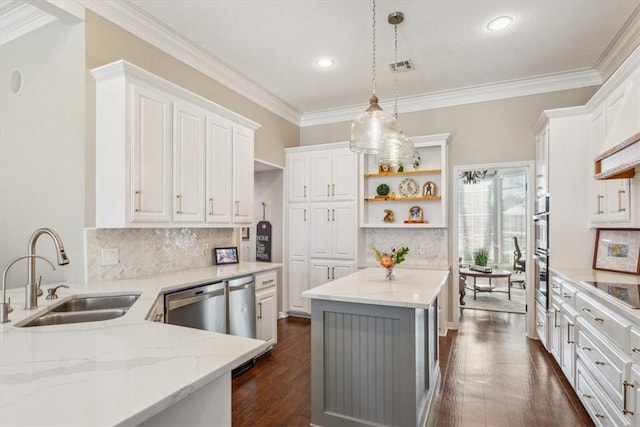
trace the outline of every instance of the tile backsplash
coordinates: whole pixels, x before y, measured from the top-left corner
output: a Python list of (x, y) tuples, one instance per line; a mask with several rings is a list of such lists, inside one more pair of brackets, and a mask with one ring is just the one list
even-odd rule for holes
[[(235, 246), (234, 228), (172, 228), (128, 229), (93, 229), (85, 229), (86, 277), (87, 282), (129, 278), (213, 265), (213, 247)], [(118, 249), (118, 263), (114, 265), (102, 265), (102, 249)]]
[(371, 248), (373, 246), (382, 251), (390, 251), (392, 248), (404, 245), (411, 249), (405, 261), (402, 265), (404, 267), (411, 267), (449, 269), (448, 252), (448, 238), (447, 229), (381, 229), (373, 228), (366, 230), (366, 249), (365, 261), (367, 265), (378, 265)]

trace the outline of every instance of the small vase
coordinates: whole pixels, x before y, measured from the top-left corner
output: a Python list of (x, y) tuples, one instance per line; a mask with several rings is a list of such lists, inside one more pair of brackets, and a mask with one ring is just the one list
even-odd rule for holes
[(393, 281), (395, 278), (395, 277), (393, 273), (394, 267), (388, 267), (390, 268), (386, 268), (386, 271), (385, 280), (389, 281)]

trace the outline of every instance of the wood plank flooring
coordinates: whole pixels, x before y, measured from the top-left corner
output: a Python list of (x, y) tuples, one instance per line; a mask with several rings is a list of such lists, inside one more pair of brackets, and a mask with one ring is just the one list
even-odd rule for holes
[[(473, 310), (461, 310), (459, 331), (449, 331), (448, 337), (440, 339), (440, 359), (442, 378), (435, 397), (427, 425), (431, 427), (484, 427), (593, 426), (592, 422), (555, 362), (538, 341), (527, 339), (524, 334), (525, 315)], [(308, 426), (311, 420), (310, 393), (310, 320), (290, 317), (278, 321), (279, 342), (271, 353), (258, 360), (255, 367), (233, 380), (232, 413), (234, 427), (257, 426)]]

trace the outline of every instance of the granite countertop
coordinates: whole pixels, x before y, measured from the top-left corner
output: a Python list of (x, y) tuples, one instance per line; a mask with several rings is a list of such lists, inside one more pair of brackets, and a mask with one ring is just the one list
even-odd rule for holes
[[(267, 349), (264, 341), (152, 322), (145, 320), (157, 297), (164, 292), (209, 282), (279, 268), (281, 264), (249, 262), (225, 266), (215, 266), (140, 278), (77, 285), (66, 282), (70, 289), (59, 288), (59, 299), (51, 301), (39, 297), (37, 310), (24, 311), (24, 288), (8, 290), (14, 310), (9, 316), (11, 322), (0, 325), (0, 425), (83, 425), (135, 425), (149, 418)], [(67, 297), (89, 293), (98, 294), (120, 293), (124, 291), (140, 292), (141, 296), (125, 315), (117, 319), (95, 322), (22, 328), (14, 326), (21, 321), (35, 317), (49, 305), (63, 301)]]
[(396, 267), (394, 270), (395, 280), (391, 281), (385, 280), (385, 272), (383, 268), (377, 267), (360, 270), (349, 275), (303, 292), (302, 296), (307, 298), (388, 306), (427, 309), (447, 283), (449, 271), (443, 270), (413, 269), (404, 269)]

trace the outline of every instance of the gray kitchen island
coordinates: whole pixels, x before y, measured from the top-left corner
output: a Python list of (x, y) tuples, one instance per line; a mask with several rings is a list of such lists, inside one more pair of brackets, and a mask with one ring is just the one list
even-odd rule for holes
[(311, 299), (312, 395), (312, 426), (349, 426), (372, 425), (421, 426), (425, 424), (434, 390), (440, 378), (438, 358), (438, 297), (447, 284), (449, 271), (396, 268), (394, 281), (385, 281), (385, 270), (380, 268), (368, 268), (304, 292), (303, 296)]

